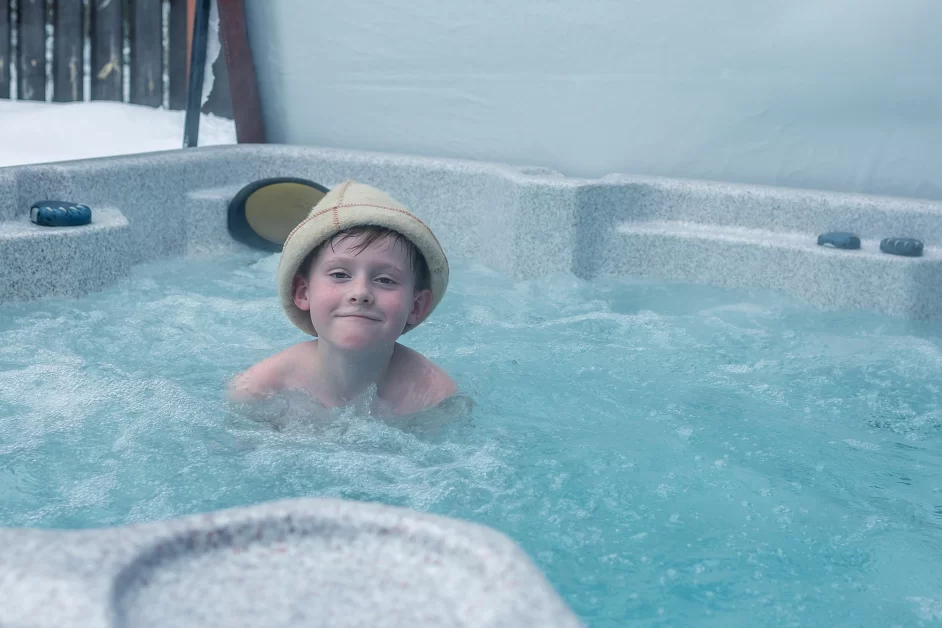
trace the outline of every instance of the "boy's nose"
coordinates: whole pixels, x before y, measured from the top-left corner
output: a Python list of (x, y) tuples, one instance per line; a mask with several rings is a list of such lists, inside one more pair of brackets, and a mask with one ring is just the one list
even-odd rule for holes
[(361, 281), (356, 281), (351, 283), (351, 289), (348, 295), (348, 299), (350, 303), (367, 304), (372, 302), (372, 293), (367, 282)]
[(356, 293), (350, 295), (349, 300), (351, 303), (358, 304), (368, 304), (372, 302), (371, 295), (363, 293)]

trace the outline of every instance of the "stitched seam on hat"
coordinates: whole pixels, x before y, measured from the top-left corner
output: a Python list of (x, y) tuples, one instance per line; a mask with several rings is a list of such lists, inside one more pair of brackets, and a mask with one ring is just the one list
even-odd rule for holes
[(308, 222), (326, 213), (334, 210), (336, 208), (330, 207), (332, 208), (327, 208), (309, 216), (299, 223), (289, 234), (285, 240), (285, 245), (290, 240), (294, 233)]
[[(334, 212), (333, 222), (336, 229), (340, 227), (338, 214), (337, 210), (341, 208), (364, 207), (383, 209), (399, 213), (411, 218), (424, 227), (435, 242), (447, 264), (447, 256), (444, 252), (439, 241), (432, 231), (423, 221), (407, 210), (376, 204), (370, 204), (356, 203), (344, 205), (339, 204), (316, 213), (309, 216), (295, 227), (289, 234), (285, 240), (285, 246), (298, 229), (299, 229), (309, 221), (322, 215), (328, 212)], [(444, 265), (435, 270), (442, 270)]]
[(399, 213), (413, 219), (424, 227), (439, 246), (441, 246), (435, 235), (425, 223), (406, 210), (377, 204), (370, 204), (357, 203), (344, 205), (340, 204), (323, 210), (310, 216), (301, 222), (286, 238), (286, 242), (290, 239), (299, 228), (312, 219), (331, 211), (333, 211), (335, 218), (334, 222), (336, 227), (340, 227), (337, 218), (337, 210), (341, 208), (364, 207), (383, 209)]
[(333, 209), (357, 207), (366, 207), (383, 209), (399, 213), (411, 218), (423, 226), (429, 233), (435, 241), (440, 247), (440, 244), (432, 231), (424, 222), (409, 211), (397, 208), (375, 204), (356, 203), (344, 205), (339, 204)]
[(339, 189), (340, 197), (337, 204), (332, 207), (326, 208), (314, 214), (310, 215), (299, 223), (288, 235), (285, 240), (285, 245), (298, 229), (312, 219), (322, 215), (327, 212), (334, 211), (334, 225), (339, 228), (339, 221), (336, 212), (336, 208), (340, 205), (347, 190), (353, 182), (351, 181), (345, 181)]
[(345, 194), (348, 189), (353, 182), (349, 180), (343, 183), (340, 190), (337, 206), (342, 205)]

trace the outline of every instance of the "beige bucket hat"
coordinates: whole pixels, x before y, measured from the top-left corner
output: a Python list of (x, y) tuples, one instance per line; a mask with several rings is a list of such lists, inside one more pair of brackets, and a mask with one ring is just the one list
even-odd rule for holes
[[(284, 243), (277, 273), (278, 292), (283, 309), (293, 324), (306, 333), (317, 336), (308, 313), (295, 305), (293, 295), (293, 281), (303, 261), (314, 248), (346, 229), (358, 226), (376, 226), (388, 228), (401, 234), (415, 245), (425, 258), (430, 273), (432, 302), (429, 314), (437, 307), (446, 291), (449, 277), (448, 261), (436, 237), (426, 225), (399, 203), (380, 190), (365, 184), (347, 180), (326, 194), (303, 221), (290, 233)], [(408, 324), (403, 333), (410, 331), (416, 326)]]

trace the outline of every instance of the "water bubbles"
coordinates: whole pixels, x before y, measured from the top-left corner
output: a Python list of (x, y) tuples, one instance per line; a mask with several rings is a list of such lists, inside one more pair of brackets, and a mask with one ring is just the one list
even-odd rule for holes
[[(875, 605), (890, 596), (903, 601), (913, 578), (931, 581), (940, 557), (917, 531), (937, 528), (939, 462), (932, 453), (942, 426), (941, 353), (894, 323), (884, 324), (918, 359), (908, 365), (865, 318), (832, 318), (780, 301), (691, 287), (612, 281), (587, 282), (555, 277), (523, 283), (455, 262), (450, 296), (423, 329), (403, 339), (452, 371), (478, 404), (470, 420), (433, 423), (382, 421), (355, 407), (319, 419), (297, 398), (253, 420), (224, 402), (222, 391), (231, 375), (300, 339), (278, 306), (273, 280), (279, 256), (254, 254), (216, 261), (172, 262), (138, 270), (130, 281), (86, 299), (0, 309), (0, 516), (7, 525), (97, 525), (145, 521), (284, 497), (329, 496), (380, 502), (466, 519), (494, 527), (517, 541), (579, 613), (602, 624), (647, 621), (658, 610), (694, 624), (705, 604), (717, 624), (737, 623), (736, 607), (757, 623), (820, 623), (819, 611), (848, 626), (862, 613), (880, 623), (893, 615)], [(872, 593), (846, 586), (832, 595), (830, 581), (851, 576)], [(933, 616), (935, 600), (922, 596), (912, 612)]]
[(910, 596), (905, 599), (914, 604), (920, 617), (924, 621), (935, 621), (942, 620), (942, 601), (932, 598), (916, 596)]

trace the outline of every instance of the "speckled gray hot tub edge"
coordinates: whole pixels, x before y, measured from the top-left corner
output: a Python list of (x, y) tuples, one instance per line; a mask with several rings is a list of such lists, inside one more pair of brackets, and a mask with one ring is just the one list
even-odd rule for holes
[[(237, 190), (250, 181), (269, 176), (307, 177), (330, 187), (349, 177), (381, 187), (409, 206), (433, 227), (451, 258), (475, 259), (520, 279), (567, 271), (584, 278), (623, 275), (777, 289), (826, 309), (861, 309), (916, 318), (938, 318), (942, 301), (942, 203), (937, 202), (624, 175), (592, 180), (567, 178), (543, 168), (290, 146), (247, 145), (207, 148), (0, 169), (0, 302), (86, 294), (124, 278), (134, 264), (167, 257), (216, 255), (241, 248), (226, 232), (226, 205)], [(510, 539), (483, 527), (373, 504), (313, 499), (274, 503), (132, 527), (73, 532), (0, 529), (0, 626), (118, 626), (287, 625), (570, 626), (579, 623), (540, 573)], [(91, 205), (95, 216), (90, 226), (56, 229), (37, 227), (28, 221), (29, 205), (40, 199), (73, 200)], [(927, 244), (922, 258), (895, 257), (879, 253), (879, 239), (890, 236), (918, 237)], [(857, 252), (817, 247), (816, 234), (834, 230), (857, 232), (864, 244)]]
[[(940, 318), (942, 300), (942, 202), (616, 174), (593, 180), (568, 178), (543, 168), (292, 146), (244, 145), (206, 148), (0, 169), (0, 302), (54, 296), (77, 296), (104, 287), (126, 275), (134, 263), (173, 256), (213, 255), (240, 247), (226, 233), (226, 203), (243, 184), (267, 176), (299, 176), (332, 186), (349, 177), (389, 190), (433, 227), (451, 257), (478, 259), (519, 279), (570, 271), (582, 278), (621, 275), (778, 290), (825, 309), (860, 309), (913, 318)], [(55, 230), (28, 223), (29, 204), (43, 198), (77, 200), (95, 208), (93, 225)], [(894, 236), (916, 237), (926, 242), (924, 257), (906, 258), (880, 253), (879, 239)], [(817, 234), (828, 231), (852, 231), (863, 239), (857, 252), (818, 247)]]
[(378, 504), (314, 498), (274, 502), (138, 526), (80, 531), (0, 529), (0, 625), (15, 627), (163, 627), (414, 626), (573, 627), (581, 625), (522, 550), (506, 537), (486, 527)]

